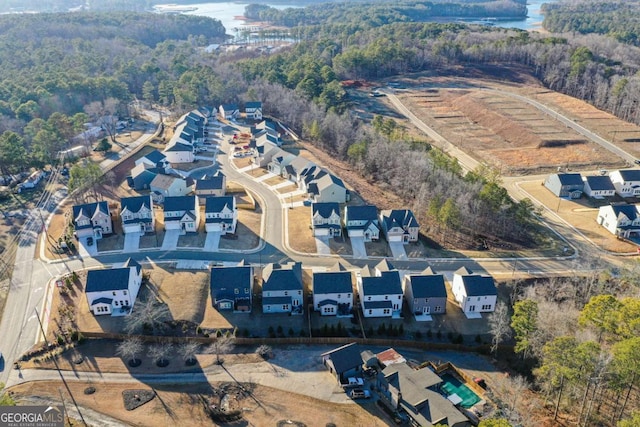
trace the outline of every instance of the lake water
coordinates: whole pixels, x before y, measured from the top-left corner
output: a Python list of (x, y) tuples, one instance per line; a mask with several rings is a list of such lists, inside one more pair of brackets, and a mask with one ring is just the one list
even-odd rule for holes
[[(184, 13), (190, 15), (206, 16), (220, 20), (226, 29), (228, 34), (235, 35), (234, 29), (245, 25), (245, 22), (235, 18), (240, 17), (244, 14), (245, 7), (251, 2), (219, 2), (213, 3), (188, 4), (198, 9)], [(495, 21), (492, 25), (505, 28), (517, 28), (527, 30), (539, 28), (543, 19), (540, 9), (542, 4), (557, 1), (555, 0), (529, 0), (527, 5), (528, 9), (528, 15), (526, 19), (509, 21)], [(279, 9), (284, 9), (288, 7), (304, 7), (304, 4), (296, 5), (274, 5), (270, 4), (269, 6)]]

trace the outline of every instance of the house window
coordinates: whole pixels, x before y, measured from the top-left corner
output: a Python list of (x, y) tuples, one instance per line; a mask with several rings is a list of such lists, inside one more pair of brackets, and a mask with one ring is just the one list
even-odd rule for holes
[(245, 288), (244, 291), (245, 294), (249, 294), (249, 289), (247, 288)]
[(339, 300), (341, 298), (341, 294), (338, 294), (337, 297)]
[(301, 295), (302, 291), (298, 290), (297, 293), (299, 295)]
[(284, 296), (288, 296), (288, 291), (284, 291)]
[(117, 306), (119, 305), (119, 302), (118, 301), (114, 301), (114, 305)]
[(470, 307), (469, 305), (469, 310), (470, 312), (474, 312), (475, 310), (475, 305), (471, 305)]
[(123, 296), (124, 294), (126, 297), (127, 293), (127, 290), (124, 290), (123, 292)]
[(367, 311), (369, 311), (369, 313), (367, 314), (372, 315), (372, 310), (371, 309)]
[(388, 295), (385, 295), (385, 300), (388, 300)]
[(289, 311), (289, 305), (287, 304), (283, 304), (282, 309), (285, 311)]
[(116, 296), (116, 292), (114, 290), (112, 293), (112, 296)]
[(383, 314), (387, 315), (390, 314), (390, 310), (388, 309), (384, 309), (383, 312)]
[(268, 305), (265, 307), (266, 311), (270, 311), (270, 306)]
[(440, 306), (435, 306), (434, 311), (435, 312), (440, 312), (442, 311), (442, 307)]
[(234, 289), (234, 294), (237, 294), (235, 295), (239, 294), (239, 289), (235, 288), (237, 289)]
[(485, 310), (490, 310), (492, 306), (490, 305), (483, 305), (482, 308), (483, 312)]
[(369, 301), (371, 301), (371, 296), (368, 296), (367, 299)]

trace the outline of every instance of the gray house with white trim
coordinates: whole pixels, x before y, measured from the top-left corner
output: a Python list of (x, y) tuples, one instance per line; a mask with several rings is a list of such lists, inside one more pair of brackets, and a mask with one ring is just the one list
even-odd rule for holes
[(557, 173), (549, 176), (545, 181), (544, 186), (557, 196), (562, 198), (579, 199), (584, 191), (584, 183), (580, 174), (578, 173)]

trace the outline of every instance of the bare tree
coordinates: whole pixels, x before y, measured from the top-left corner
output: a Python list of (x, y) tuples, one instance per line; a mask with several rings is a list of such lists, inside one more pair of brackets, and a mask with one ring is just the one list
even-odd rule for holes
[(494, 353), (494, 357), (497, 357), (498, 349), (499, 346), (502, 342), (510, 337), (512, 332), (510, 325), (511, 320), (509, 315), (507, 306), (502, 302), (498, 302), (496, 305), (495, 311), (489, 315), (488, 320), (492, 339), (491, 352)]
[(168, 357), (173, 349), (173, 345), (168, 342), (161, 343), (155, 344), (149, 348), (147, 356), (151, 358), (153, 362), (159, 366), (163, 367), (168, 365), (169, 363)]
[(114, 143), (116, 142), (115, 135), (116, 135), (118, 119), (119, 101), (114, 98), (108, 98), (102, 102), (92, 102), (84, 107), (85, 113), (93, 120), (95, 124), (103, 129)]
[(235, 346), (235, 338), (232, 334), (227, 334), (216, 338), (214, 342), (210, 344), (207, 350), (208, 353), (216, 355), (216, 364), (222, 364), (220, 357), (221, 354), (226, 354), (232, 351)]
[(159, 332), (164, 328), (165, 323), (170, 317), (170, 312), (167, 305), (151, 297), (146, 300), (137, 304), (131, 314), (126, 317), (124, 331), (130, 334), (139, 332), (143, 330), (147, 330), (152, 334)]
[(178, 352), (186, 363), (190, 365), (194, 364), (196, 360), (195, 356), (199, 351), (201, 344), (195, 341), (187, 341), (179, 346)]
[(133, 366), (138, 365), (140, 361), (138, 357), (142, 352), (144, 345), (142, 341), (139, 337), (134, 336), (130, 336), (119, 343), (116, 348), (116, 354), (121, 357), (127, 360), (128, 363)]

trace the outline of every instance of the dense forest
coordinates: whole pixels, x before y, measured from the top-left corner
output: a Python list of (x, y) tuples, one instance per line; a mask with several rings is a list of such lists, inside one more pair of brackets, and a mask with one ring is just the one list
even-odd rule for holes
[(640, 42), (640, 0), (581, 0), (577, 1), (552, 3), (543, 5), (544, 17), (544, 28), (550, 31), (559, 33), (570, 32), (585, 34), (596, 33), (610, 36), (620, 41), (638, 46)]

